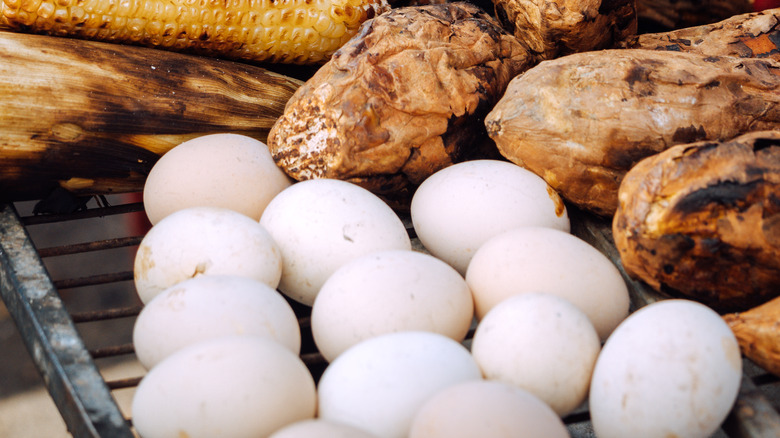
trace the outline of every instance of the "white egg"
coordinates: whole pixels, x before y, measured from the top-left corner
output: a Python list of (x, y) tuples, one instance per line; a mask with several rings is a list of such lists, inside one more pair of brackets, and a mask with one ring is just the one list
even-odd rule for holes
[(430, 253), (450, 264), (463, 274), (477, 249), (490, 238), (502, 232), (522, 226), (545, 226), (568, 232), (571, 227), (564, 203), (542, 178), (524, 168), (508, 162), (493, 160), (476, 160), (459, 163), (440, 170), (424, 180), (413, 195), (410, 211), (414, 228), (420, 241)]
[(258, 222), (244, 215), (231, 210), (211, 207), (191, 207), (171, 214), (152, 227), (142, 240), (138, 248), (134, 262), (134, 281), (137, 292), (142, 302), (147, 303), (160, 292), (182, 281), (201, 275), (236, 275), (255, 279), (275, 288), (280, 281), (282, 269), (281, 252), (271, 236)]
[(471, 292), (462, 276), (449, 265), (427, 254), (404, 250), (377, 252), (359, 257), (345, 264), (329, 277), (318, 293), (313, 305), (311, 315), (312, 333), (319, 351), (330, 362), (348, 348), (363, 340), (382, 334), (407, 330), (431, 331), (442, 334), (460, 342), (465, 338), (473, 318), (473, 301)]
[(594, 369), (589, 399), (589, 405), (594, 431), (599, 438), (650, 437), (710, 437), (722, 424), (735, 402), (741, 382), (742, 366), (740, 351), (735, 337), (728, 326), (716, 312), (706, 306), (692, 301), (675, 299), (657, 302), (646, 306), (633, 313), (617, 328), (605, 344)]
[(560, 418), (547, 404), (531, 393), (515, 386), (496, 381), (479, 380), (466, 382), (451, 386), (435, 394), (419, 409), (412, 422), (409, 438), (514, 438), (518, 437), (569, 438), (569, 432)]
[(411, 241), (403, 223), (393, 210), (377, 196), (362, 187), (345, 181), (330, 179), (315, 179), (297, 183), (284, 190), (270, 202), (260, 220), (281, 249), (283, 267), (279, 290), (296, 301), (311, 306), (322, 284), (340, 266), (356, 257), (377, 251), (396, 249), (411, 250)]
[(476, 313), (480, 319), (491, 309), (506, 298), (525, 292), (546, 292), (563, 297), (581, 309), (590, 319), (603, 341), (628, 314), (630, 303), (628, 289), (617, 267), (604, 255), (586, 242), (568, 233), (545, 227), (522, 227), (499, 234), (488, 241), (475, 253), (465, 277), (474, 296)]
[(211, 438), (218, 437), (247, 438), (264, 437), (289, 424), (314, 417), (316, 409), (316, 391), (313, 377), (300, 358), (278, 343), (264, 338), (246, 336), (242, 337), (224, 337), (193, 344), (174, 353), (148, 372), (139, 383), (133, 398), (131, 408), (134, 427), (143, 438)]
[(344, 423), (336, 422), (317, 418), (297, 422), (287, 426), (271, 435), (269, 438), (376, 438), (376, 436), (366, 431)]
[(279, 292), (267, 285), (256, 280), (240, 276), (206, 275), (186, 280), (167, 289), (150, 301), (140, 312), (133, 326), (133, 343), (136, 355), (142, 365), (149, 369), (177, 350), (200, 341), (228, 335), (251, 335), (265, 337), (279, 342), (296, 355), (300, 353), (301, 333), (297, 318), (292, 308)]
[(355, 345), (336, 358), (325, 370), (320, 380), (318, 389), (320, 418), (347, 423), (366, 430), (381, 438), (406, 438), (415, 413), (425, 401), (437, 392), (451, 385), (465, 381), (481, 379), (479, 368), (466, 348), (450, 338), (431, 332), (408, 331), (383, 335), (365, 340)]
[(593, 368), (601, 347), (599, 336), (587, 316), (575, 306), (559, 296), (540, 293), (526, 293), (506, 299), (486, 314), (477, 327), (472, 342), (472, 353), (486, 379), (502, 381), (528, 391), (541, 399), (562, 417), (572, 412), (586, 400)]
[(153, 166), (145, 182), (143, 193), (144, 208), (151, 223), (155, 224), (171, 213), (188, 207), (203, 206), (221, 207), (233, 210), (258, 220), (269, 201), (282, 190), (292, 184), (292, 180), (276, 165), (266, 144), (249, 136), (227, 133), (221, 133), (201, 136), (181, 143), (164, 154)]

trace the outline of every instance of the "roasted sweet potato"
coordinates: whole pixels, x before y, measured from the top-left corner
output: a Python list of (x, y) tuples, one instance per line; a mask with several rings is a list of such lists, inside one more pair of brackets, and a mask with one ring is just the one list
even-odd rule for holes
[(665, 50), (697, 53), (706, 56), (725, 56), (767, 58), (776, 60), (780, 60), (780, 26), (780, 9), (772, 9), (760, 12), (737, 15), (716, 23), (685, 28), (667, 32), (636, 35), (619, 44), (620, 48)]
[(738, 341), (742, 354), (767, 371), (776, 375), (780, 376), (780, 298), (776, 298), (744, 312), (728, 313), (722, 317), (733, 331)]
[(634, 0), (493, 0), (496, 18), (500, 21), (503, 27), (512, 33), (529, 48), (539, 60), (550, 59), (572, 53), (610, 48), (637, 32), (636, 10)]
[(432, 173), (455, 162), (471, 158), (499, 156), (483, 125), (483, 118), (501, 96), (511, 78), (528, 67), (529, 61), (525, 48), (484, 11), (468, 3), (450, 3), (438, 5), (398, 8), (366, 22), (358, 34), (343, 47), (295, 93), (269, 134), (268, 145), (277, 163), (294, 179), (333, 178), (351, 181), (366, 187), (401, 209), (410, 200), (413, 188)]
[(625, 172), (640, 160), (675, 145), (704, 140), (730, 139), (743, 133), (780, 128), (780, 64), (768, 59), (702, 56), (697, 54), (636, 49), (614, 49), (570, 55), (541, 63), (511, 81), (504, 96), (485, 119), (488, 132), (506, 158), (540, 175), (567, 200), (587, 210), (606, 216), (613, 215), (617, 206), (617, 190)]
[(706, 141), (676, 146), (641, 161), (626, 174), (619, 189), (619, 205), (613, 220), (613, 236), (623, 267), (628, 274), (667, 294), (694, 299), (718, 309), (731, 310), (744, 310), (780, 295), (780, 131), (750, 133), (725, 142)]

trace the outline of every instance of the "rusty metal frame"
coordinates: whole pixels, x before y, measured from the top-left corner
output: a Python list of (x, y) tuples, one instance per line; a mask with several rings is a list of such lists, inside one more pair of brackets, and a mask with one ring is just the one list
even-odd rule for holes
[(134, 436), (128, 424), (83, 342), (23, 224), (14, 206), (10, 204), (1, 204), (0, 209), (0, 294), (11, 314), (54, 402), (59, 410), (71, 434), (76, 437), (96, 437), (129, 438)]

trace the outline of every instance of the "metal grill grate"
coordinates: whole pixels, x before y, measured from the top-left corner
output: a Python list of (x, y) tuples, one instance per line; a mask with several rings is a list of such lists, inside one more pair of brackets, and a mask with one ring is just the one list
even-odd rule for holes
[[(115, 395), (120, 391), (132, 390), (141, 380), (142, 374), (112, 379), (104, 378), (103, 368), (115, 361), (135, 361), (131, 336), (132, 324), (142, 308), (132, 287), (132, 265), (128, 264), (114, 271), (57, 278), (49, 273), (46, 262), (53, 259), (75, 257), (81, 254), (106, 252), (123, 248), (131, 252), (141, 241), (142, 235), (122, 236), (37, 248), (31, 235), (32, 229), (66, 223), (78, 227), (82, 220), (102, 220), (143, 212), (143, 204), (132, 202), (124, 204), (98, 207), (65, 215), (21, 215), (13, 203), (0, 206), (0, 292), (50, 393), (72, 435), (79, 437), (135, 437), (129, 412), (118, 404)], [(746, 361), (746, 371), (738, 402), (717, 437), (751, 438), (780, 436), (780, 380)], [(586, 215), (572, 215), (572, 232), (597, 247), (620, 266), (607, 223)], [(316, 350), (310, 332), (309, 309), (290, 301), (299, 318), (302, 331), (302, 358), (317, 379), (326, 366), (325, 360)], [(587, 409), (582, 409), (564, 418), (574, 438), (592, 436)], [(631, 291), (634, 309), (661, 298), (652, 291), (626, 277)], [(84, 310), (69, 304), (70, 300), (83, 300), (86, 293), (91, 305)], [(118, 323), (118, 328), (89, 329), (91, 325)]]

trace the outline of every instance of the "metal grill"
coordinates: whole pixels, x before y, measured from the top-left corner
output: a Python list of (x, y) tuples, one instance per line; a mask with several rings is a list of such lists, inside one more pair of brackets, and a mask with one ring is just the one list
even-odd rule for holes
[[(110, 272), (101, 272), (84, 275), (51, 275), (45, 261), (123, 249), (133, 252), (143, 235), (124, 235), (108, 238), (92, 237), (86, 241), (40, 248), (35, 246), (31, 233), (35, 228), (66, 223), (76, 227), (84, 220), (102, 220), (143, 212), (142, 203), (130, 203), (98, 207), (63, 215), (20, 215), (16, 204), (0, 204), (0, 293), (13, 318), (50, 394), (72, 434), (77, 437), (136, 437), (129, 412), (117, 403), (116, 393), (134, 388), (143, 376), (142, 370), (136, 375), (112, 379), (105, 379), (103, 369), (113, 362), (135, 360), (131, 338), (132, 326), (142, 307), (132, 286), (132, 265), (128, 264)], [(752, 438), (780, 436), (780, 380), (745, 360), (745, 374), (737, 403), (716, 437)], [(572, 212), (572, 232), (601, 250), (620, 267), (619, 258), (612, 242), (609, 226), (598, 218)], [(290, 301), (299, 319), (302, 331), (302, 358), (317, 380), (327, 364), (316, 350), (310, 332), (309, 308)], [(573, 437), (592, 437), (587, 408), (582, 408), (564, 419)], [(630, 279), (623, 273), (632, 294), (633, 309), (663, 298), (643, 285)], [(68, 301), (88, 293), (91, 306), (82, 310)], [(113, 324), (112, 329), (102, 328), (100, 324)]]

